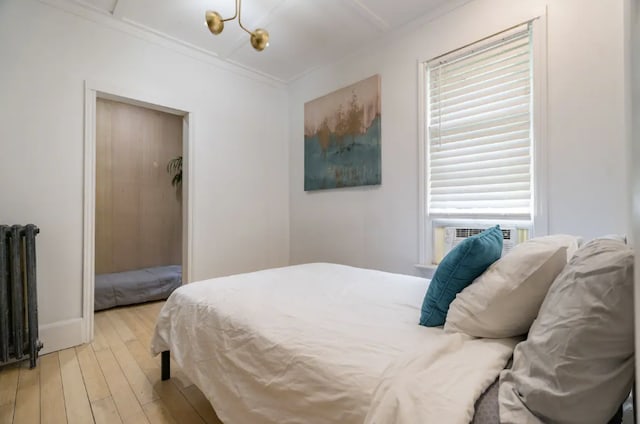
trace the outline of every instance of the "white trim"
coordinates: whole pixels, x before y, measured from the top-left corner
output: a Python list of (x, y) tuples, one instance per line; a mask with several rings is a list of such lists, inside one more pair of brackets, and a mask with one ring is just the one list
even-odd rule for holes
[(94, 319), (95, 260), (95, 174), (96, 130), (96, 107), (97, 93), (95, 89), (91, 89), (89, 83), (85, 82), (85, 98), (84, 159), (84, 203), (83, 226), (83, 307), (82, 326), (83, 342), (87, 343), (93, 339)]
[(179, 45), (193, 50), (204, 55), (210, 56), (213, 58), (221, 58), (217, 53), (198, 46), (170, 35), (162, 31), (156, 30), (137, 21), (124, 17), (120, 18), (120, 22), (122, 22), (132, 26), (152, 35), (170, 41)]
[[(114, 11), (110, 13), (89, 4), (67, 0), (37, 0), (42, 3), (66, 12), (104, 25), (152, 43), (186, 55), (200, 61), (243, 76), (281, 88), (298, 80), (307, 75), (320, 69), (332, 66), (349, 58), (362, 54), (370, 49), (369, 45), (326, 64), (322, 64), (302, 71), (289, 78), (284, 79), (252, 68), (228, 58), (236, 51), (235, 46), (230, 51), (218, 54), (195, 45), (178, 39), (166, 33), (152, 29), (138, 22), (123, 18), (122, 5), (116, 4)], [(392, 30), (384, 28), (385, 21), (379, 22), (361, 7), (368, 9), (361, 0), (352, 0), (351, 6), (360, 11), (361, 16), (368, 19), (371, 23), (387, 34), (394, 34), (375, 40), (380, 43), (387, 44), (404, 36), (408, 33), (472, 1), (473, 0), (450, 0), (421, 17)], [(279, 4), (267, 13), (267, 18), (292, 4), (293, 0), (286, 2), (286, 6)]]
[(547, 21), (546, 12), (532, 22), (533, 66), (533, 126), (534, 138), (533, 147), (534, 151), (533, 184), (534, 201), (533, 208), (533, 224), (531, 238), (548, 234), (548, 169), (547, 142), (548, 138), (547, 127), (548, 96), (547, 35)]
[(72, 0), (74, 1), (81, 6), (101, 14), (106, 15), (111, 15), (114, 13), (113, 12), (90, 3), (84, 0)]
[(122, 18), (125, 7), (123, 6), (124, 4), (124, 0), (116, 0), (116, 2), (111, 13), (112, 14), (114, 18)]
[(84, 337), (83, 320), (79, 318), (39, 326), (39, 338), (43, 344), (43, 348), (39, 354), (42, 355), (82, 344), (85, 340)]
[(385, 32), (389, 31), (390, 27), (389, 23), (363, 3), (362, 0), (352, 0), (347, 4), (350, 4), (357, 13), (380, 31)]
[(438, 265), (434, 264), (424, 264), (418, 263), (420, 264), (415, 264), (414, 266), (419, 269), (433, 272), (437, 269)]
[(428, 144), (426, 141), (427, 133), (426, 129), (428, 112), (429, 106), (426, 97), (426, 89), (428, 82), (426, 79), (426, 72), (427, 64), (425, 60), (418, 62), (418, 94), (419, 98), (418, 105), (418, 176), (419, 180), (418, 185), (418, 197), (419, 207), (418, 220), (419, 248), (418, 263), (426, 265), (429, 261), (430, 251), (427, 247), (428, 240), (432, 240), (432, 230), (430, 225), (427, 225), (427, 203), (426, 192), (428, 185), (427, 179), (429, 174), (426, 172), (428, 148)]
[(182, 272), (182, 280), (183, 284), (189, 283), (193, 281), (193, 231), (194, 201), (195, 199), (193, 189), (195, 163), (194, 159), (195, 133), (195, 119), (193, 113), (186, 113), (183, 118), (183, 171), (186, 171), (186, 177), (182, 181), (182, 214), (183, 218), (182, 261), (183, 265)]
[(116, 87), (108, 83), (91, 81), (85, 81), (84, 158), (83, 267), (83, 313), (81, 321), (82, 342), (87, 343), (93, 339), (94, 321), (95, 257), (95, 198), (96, 106), (97, 97), (126, 102), (131, 104), (178, 115), (184, 117), (183, 126), (183, 156), (186, 178), (183, 174), (183, 268), (183, 283), (192, 282), (193, 258), (193, 198), (194, 153), (195, 136), (194, 125), (195, 119), (193, 109), (174, 98), (158, 93), (151, 94), (141, 92), (133, 88)]
[[(534, 237), (548, 234), (548, 213), (547, 194), (548, 188), (547, 127), (548, 93), (547, 77), (548, 73), (547, 60), (547, 9), (538, 16), (534, 16), (525, 22), (532, 21), (534, 65), (533, 73), (534, 87), (533, 93), (534, 105), (533, 117), (534, 125), (534, 151), (533, 184), (534, 200), (530, 236)], [(429, 217), (427, 207), (426, 190), (428, 186), (427, 159), (429, 147), (426, 128), (428, 124), (427, 119), (429, 106), (425, 95), (427, 62), (432, 58), (420, 58), (418, 63), (418, 191), (419, 212), (418, 217), (418, 264), (430, 264), (432, 253), (432, 225), (434, 221), (468, 222), (473, 221), (520, 223), (524, 222), (520, 217), (514, 216), (437, 216)]]
[(414, 264), (414, 267), (418, 270), (419, 274), (425, 278), (431, 279), (437, 269), (438, 265), (432, 264), (427, 264), (417, 263), (419, 264)]
[[(497, 218), (456, 218), (432, 218), (430, 221), (430, 227), (457, 227), (476, 226), (476, 228), (488, 228), (497, 225), (501, 225), (503, 229), (512, 228), (521, 229), (525, 229), (531, 232), (534, 224), (528, 219), (516, 219), (507, 217), (503, 219)], [(423, 262), (427, 264), (431, 262)]]

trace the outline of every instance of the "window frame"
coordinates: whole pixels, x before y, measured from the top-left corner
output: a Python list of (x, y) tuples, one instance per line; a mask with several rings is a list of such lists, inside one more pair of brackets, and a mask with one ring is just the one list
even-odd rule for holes
[[(428, 63), (432, 58), (418, 61), (418, 122), (419, 144), (418, 148), (419, 188), (419, 251), (418, 268), (430, 267), (433, 262), (433, 223), (457, 225), (461, 223), (468, 225), (485, 225), (490, 222), (508, 225), (519, 225), (528, 224), (530, 238), (548, 234), (547, 183), (547, 172), (548, 166), (546, 142), (547, 138), (547, 33), (545, 16), (539, 16), (512, 26), (513, 27), (531, 22), (533, 66), (532, 73), (532, 154), (533, 162), (531, 170), (533, 174), (532, 189), (533, 198), (532, 215), (529, 221), (521, 215), (496, 214), (492, 215), (462, 214), (429, 214), (427, 201), (428, 177), (429, 132), (427, 127), (428, 123), (429, 103), (427, 88), (427, 77)], [(510, 28), (504, 29), (476, 40), (471, 40), (464, 48), (505, 31)], [(434, 58), (449, 52), (443, 52)]]

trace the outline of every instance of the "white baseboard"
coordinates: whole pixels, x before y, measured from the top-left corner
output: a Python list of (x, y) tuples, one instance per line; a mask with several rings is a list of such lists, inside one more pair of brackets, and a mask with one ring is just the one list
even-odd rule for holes
[(83, 320), (79, 318), (43, 325), (39, 327), (39, 338), (43, 344), (43, 348), (40, 352), (40, 355), (65, 349), (71, 347), (79, 345), (83, 343)]

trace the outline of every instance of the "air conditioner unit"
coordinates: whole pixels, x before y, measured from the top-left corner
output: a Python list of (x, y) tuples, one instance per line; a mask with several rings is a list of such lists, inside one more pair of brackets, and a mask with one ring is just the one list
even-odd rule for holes
[[(459, 243), (463, 240), (467, 238), (480, 233), (487, 228), (467, 227), (444, 227), (444, 253), (445, 255)], [(515, 228), (501, 228), (503, 235), (503, 245), (502, 256), (509, 252), (515, 245), (524, 240), (519, 240), (519, 231)]]

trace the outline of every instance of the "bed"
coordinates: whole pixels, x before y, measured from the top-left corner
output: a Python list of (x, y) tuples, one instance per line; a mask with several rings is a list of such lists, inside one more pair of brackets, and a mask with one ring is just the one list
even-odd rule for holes
[(315, 263), (268, 270), (204, 281), (181, 287), (170, 296), (158, 317), (151, 348), (153, 354), (163, 354), (163, 364), (168, 366), (168, 351), (187, 376), (209, 400), (224, 423), (266, 423), (291, 424), (425, 422), (468, 423), (473, 420), (476, 402), (497, 377), (511, 356), (518, 339), (482, 339), (417, 325), (421, 303), (429, 283), (427, 279), (325, 263)]
[(159, 266), (122, 272), (101, 274), (95, 276), (95, 296), (94, 307), (95, 311), (121, 306), (167, 299), (172, 292), (182, 284), (182, 272), (180, 265), (171, 265), (167, 266)]

